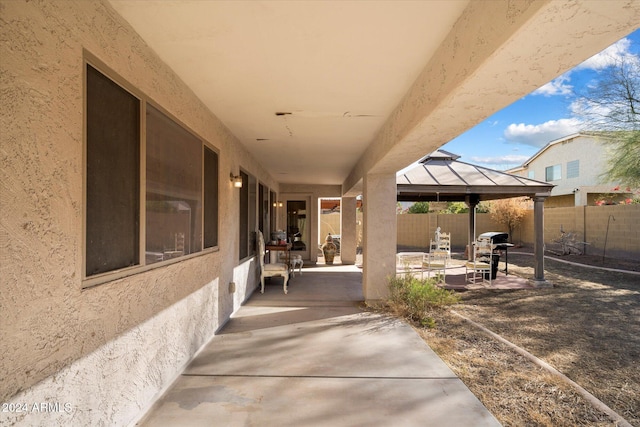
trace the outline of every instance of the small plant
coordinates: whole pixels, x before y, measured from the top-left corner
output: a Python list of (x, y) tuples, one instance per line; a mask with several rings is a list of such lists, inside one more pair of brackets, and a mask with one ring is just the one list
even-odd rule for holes
[(390, 278), (389, 283), (390, 294), (389, 301), (389, 305), (398, 315), (419, 323), (423, 327), (431, 328), (435, 327), (435, 320), (429, 315), (435, 310), (440, 308), (458, 303), (461, 298), (454, 292), (438, 287), (435, 279), (419, 279), (409, 274)]

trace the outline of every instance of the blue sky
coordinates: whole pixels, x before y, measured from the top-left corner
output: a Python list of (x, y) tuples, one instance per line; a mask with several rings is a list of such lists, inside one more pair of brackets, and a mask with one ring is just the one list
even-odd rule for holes
[(640, 65), (640, 30), (637, 30), (596, 55), (535, 91), (488, 118), (473, 128), (443, 146), (442, 149), (460, 155), (462, 161), (500, 170), (506, 169), (520, 165), (549, 142), (577, 132), (581, 123), (575, 112), (577, 107), (575, 92), (598, 79), (601, 71), (616, 58), (624, 57)]

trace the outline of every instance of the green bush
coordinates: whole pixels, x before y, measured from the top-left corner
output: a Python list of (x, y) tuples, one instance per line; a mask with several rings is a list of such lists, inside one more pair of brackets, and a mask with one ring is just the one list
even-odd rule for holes
[(440, 308), (458, 303), (461, 298), (454, 292), (438, 287), (435, 279), (421, 279), (408, 275), (390, 277), (389, 282), (390, 295), (389, 300), (389, 305), (397, 314), (401, 316), (417, 322), (424, 326), (431, 328), (435, 326), (435, 320), (429, 315), (435, 310)]

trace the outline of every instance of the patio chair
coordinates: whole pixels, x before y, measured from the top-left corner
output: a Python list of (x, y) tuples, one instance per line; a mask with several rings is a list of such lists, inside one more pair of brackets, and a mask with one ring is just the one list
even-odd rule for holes
[(440, 250), (433, 250), (424, 256), (423, 266), (427, 273), (427, 278), (431, 278), (431, 272), (433, 272), (439, 283), (446, 284), (446, 269), (448, 261), (448, 255), (446, 251)]
[(447, 232), (439, 232), (439, 226), (436, 235), (436, 240), (431, 240), (430, 245), (430, 252), (437, 251), (442, 251), (446, 252), (447, 256), (447, 264), (451, 258), (451, 234)]
[(262, 232), (258, 231), (259, 261), (260, 265), (261, 287), (261, 293), (264, 293), (264, 286), (265, 277), (275, 277), (280, 276), (284, 278), (283, 289), (284, 293), (288, 294), (287, 284), (289, 277), (289, 266), (284, 263), (274, 263), (264, 264), (265, 253), (265, 244)]
[(473, 245), (473, 257), (471, 261), (467, 261), (465, 265), (465, 278), (466, 282), (475, 284), (478, 279), (481, 278), (481, 282), (487, 282), (487, 276), (489, 285), (491, 286), (491, 259), (493, 248), (493, 246), (490, 239), (478, 239)]

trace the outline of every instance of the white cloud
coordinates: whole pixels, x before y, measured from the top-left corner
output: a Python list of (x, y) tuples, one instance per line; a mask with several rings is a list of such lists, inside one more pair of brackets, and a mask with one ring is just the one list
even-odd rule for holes
[(570, 95), (572, 92), (573, 86), (568, 84), (570, 81), (570, 73), (566, 73), (541, 87), (534, 91), (531, 95), (543, 95), (547, 97), (557, 95)]
[(525, 162), (530, 157), (522, 155), (506, 155), (502, 156), (486, 157), (474, 156), (470, 158), (471, 162), (478, 164), (503, 166), (508, 165), (519, 165)]
[(570, 84), (571, 80), (571, 74), (576, 71), (590, 69), (588, 70), (600, 71), (606, 68), (622, 61), (629, 63), (634, 63), (640, 65), (640, 57), (630, 52), (630, 48), (632, 43), (630, 39), (623, 38), (599, 53), (586, 60), (574, 68), (534, 91), (531, 95), (542, 95), (546, 97), (560, 95), (571, 95), (574, 86)]
[(540, 148), (552, 141), (579, 131), (581, 122), (574, 117), (569, 119), (552, 120), (541, 124), (535, 125), (522, 123), (516, 124), (511, 124), (504, 130), (504, 136), (507, 141), (513, 143), (520, 143)]
[(598, 71), (615, 64), (625, 58), (625, 60), (637, 60), (637, 56), (633, 55), (629, 51), (631, 44), (631, 39), (623, 38), (599, 53), (588, 59), (576, 67), (576, 69), (590, 69)]

